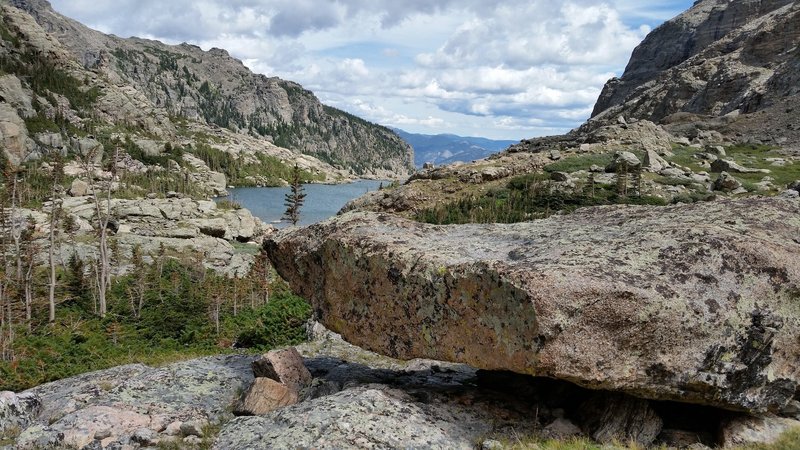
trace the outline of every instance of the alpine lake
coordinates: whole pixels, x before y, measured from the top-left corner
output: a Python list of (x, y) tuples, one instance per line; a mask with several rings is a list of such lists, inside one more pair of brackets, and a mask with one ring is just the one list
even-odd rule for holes
[[(300, 219), (299, 226), (305, 226), (320, 222), (334, 216), (346, 203), (371, 191), (378, 190), (381, 184), (388, 185), (391, 181), (367, 180), (361, 180), (350, 183), (342, 184), (306, 184), (302, 186), (306, 195), (300, 211)], [(238, 203), (243, 207), (251, 211), (253, 215), (278, 228), (284, 228), (290, 224), (286, 221), (281, 220), (286, 209), (285, 202), (286, 194), (289, 193), (290, 187), (244, 187), (229, 189), (229, 196), (221, 197), (216, 200), (230, 200)]]

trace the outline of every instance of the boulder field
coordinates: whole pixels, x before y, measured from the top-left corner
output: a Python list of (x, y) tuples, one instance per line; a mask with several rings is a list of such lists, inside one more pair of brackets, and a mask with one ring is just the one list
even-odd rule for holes
[(622, 392), (642, 398), (694, 403), (754, 413), (778, 412), (791, 402), (800, 384), (800, 231), (800, 200), (787, 198), (754, 198), (666, 207), (598, 207), (534, 222), (513, 224), (437, 226), (421, 224), (387, 214), (352, 212), (305, 229), (288, 230), (271, 237), (265, 244), (273, 264), (290, 285), (313, 303), (317, 317), (328, 327), (360, 347), (399, 359), (427, 358), (468, 364), (479, 369), (504, 370), (567, 381), (592, 389)]

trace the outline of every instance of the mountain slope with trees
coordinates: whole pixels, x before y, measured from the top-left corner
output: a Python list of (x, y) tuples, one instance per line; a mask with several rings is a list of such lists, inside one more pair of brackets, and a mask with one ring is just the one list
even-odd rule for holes
[[(85, 104), (83, 116), (78, 118), (73, 103), (62, 112), (66, 104), (44, 111), (43, 116), (51, 120), (60, 115), (74, 127), (85, 129), (108, 125), (120, 127), (144, 140), (160, 142), (211, 136), (214, 144), (233, 153), (260, 151), (259, 147), (277, 147), (312, 156), (326, 163), (358, 176), (405, 176), (412, 167), (411, 148), (390, 130), (320, 103), (313, 93), (292, 82), (253, 73), (221, 48), (206, 51), (188, 44), (172, 46), (155, 41), (135, 38), (124, 39), (95, 31), (54, 11), (46, 0), (12, 0), (4, 8), (5, 39), (3, 58), (12, 59), (17, 43), (27, 54), (39, 57), (67, 70), (79, 82), (76, 87), (92, 96), (92, 105)], [(331, 173), (336, 171), (322, 164), (316, 164)], [(38, 95), (47, 98), (47, 91), (38, 91)], [(36, 151), (35, 146), (28, 145), (28, 151)]]

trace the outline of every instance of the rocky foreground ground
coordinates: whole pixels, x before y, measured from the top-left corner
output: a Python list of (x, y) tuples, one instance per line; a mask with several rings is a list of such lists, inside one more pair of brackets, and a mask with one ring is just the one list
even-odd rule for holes
[(17, 449), (56, 448), (111, 449), (160, 448), (170, 445), (180, 448), (253, 449), (288, 448), (501, 448), (536, 436), (555, 438), (586, 436), (605, 442), (614, 440), (664, 443), (672, 446), (700, 448), (717, 443), (736, 445), (773, 439), (799, 422), (786, 418), (753, 418), (737, 413), (667, 402), (654, 402), (602, 391), (589, 391), (568, 383), (501, 372), (479, 371), (468, 366), (424, 360), (396, 361), (349, 345), (317, 324), (311, 327), (313, 340), (297, 348), (310, 374), (306, 384), (298, 388), (297, 403), (253, 416), (235, 416), (254, 378), (254, 364), (260, 357), (241, 355), (220, 356), (178, 363), (160, 368), (130, 365), (47, 384), (19, 394), (0, 393), (0, 431), (13, 438), (1, 442), (0, 448)]

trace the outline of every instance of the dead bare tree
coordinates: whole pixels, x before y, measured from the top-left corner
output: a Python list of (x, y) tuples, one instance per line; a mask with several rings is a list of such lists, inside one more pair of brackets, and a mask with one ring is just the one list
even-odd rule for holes
[(141, 246), (138, 244), (133, 247), (130, 260), (132, 267), (131, 275), (133, 276), (133, 282), (128, 289), (128, 294), (131, 310), (134, 318), (139, 319), (144, 306), (146, 294), (149, 287), (148, 276), (148, 269), (144, 262)]
[(62, 194), (63, 189), (61, 185), (64, 176), (63, 163), (60, 152), (53, 152), (52, 165), (52, 177), (51, 204), (49, 222), (50, 227), (49, 236), (49, 250), (48, 254), (49, 262), (49, 290), (48, 294), (49, 316), (49, 323), (53, 324), (55, 321), (56, 311), (55, 294), (57, 281), (56, 262), (57, 229), (61, 212)]
[(22, 283), (24, 296), (25, 314), (26, 324), (28, 331), (32, 331), (32, 315), (34, 288), (33, 283), (36, 264), (36, 255), (38, 252), (38, 246), (33, 242), (34, 227), (34, 223), (26, 217), (22, 225), (24, 228), (22, 232), (22, 242), (24, 245), (23, 253), (20, 258), (23, 262), (23, 274)]
[(102, 202), (98, 193), (99, 187), (96, 182), (92, 160), (95, 156), (92, 151), (81, 160), (84, 168), (95, 207), (98, 224), (98, 250), (97, 267), (95, 279), (97, 291), (98, 313), (101, 317), (105, 317), (107, 313), (107, 292), (111, 283), (110, 254), (108, 242), (108, 228), (111, 218), (110, 210), (112, 187), (116, 177), (116, 162), (120, 151), (116, 147), (111, 166), (111, 177), (108, 181), (103, 192), (104, 198)]
[(0, 358), (5, 361), (14, 360), (14, 350), (13, 345), (14, 339), (13, 306), (11, 290), (11, 274), (12, 266), (11, 255), (8, 250), (11, 225), (10, 217), (14, 212), (13, 206), (16, 202), (16, 189), (17, 175), (13, 168), (5, 166), (3, 172), (6, 183), (3, 190), (2, 201), (0, 205), (0, 250), (2, 254), (2, 264), (0, 278)]

